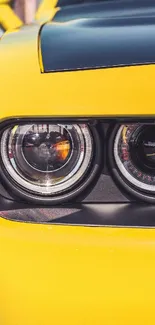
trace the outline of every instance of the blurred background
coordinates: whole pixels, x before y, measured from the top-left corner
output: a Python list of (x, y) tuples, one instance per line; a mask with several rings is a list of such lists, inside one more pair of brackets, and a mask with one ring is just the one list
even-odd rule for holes
[(32, 23), (36, 20), (40, 20), (43, 19), (45, 14), (54, 8), (57, 2), (56, 0), (0, 0), (0, 37), (6, 31), (22, 26), (24, 24), (28, 24)]

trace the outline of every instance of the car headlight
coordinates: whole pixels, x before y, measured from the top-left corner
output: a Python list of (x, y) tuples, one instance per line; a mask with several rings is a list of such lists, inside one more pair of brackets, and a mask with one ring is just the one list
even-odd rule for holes
[(129, 124), (120, 126), (115, 136), (114, 143), (114, 158), (118, 169), (122, 176), (126, 180), (127, 184), (143, 193), (150, 194), (155, 194), (155, 124), (138, 124)]
[(11, 182), (19, 188), (19, 192), (22, 191), (40, 196), (50, 196), (51, 198), (60, 194), (70, 191), (77, 186), (86, 175), (89, 168), (92, 162), (94, 151), (94, 143), (92, 134), (89, 128), (86, 124), (70, 124), (34, 123), (36, 124), (15, 125), (5, 130), (2, 135), (1, 140), (1, 157), (3, 164), (4, 173), (7, 172), (7, 176)]

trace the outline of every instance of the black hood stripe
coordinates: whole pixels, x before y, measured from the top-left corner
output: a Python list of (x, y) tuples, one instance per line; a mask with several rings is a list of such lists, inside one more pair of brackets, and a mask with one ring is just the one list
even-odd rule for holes
[[(155, 63), (155, 2), (148, 1), (148, 4), (152, 3), (152, 11), (145, 9), (142, 14), (141, 8), (129, 12), (123, 7), (123, 14), (118, 15), (118, 13), (115, 15), (103, 17), (97, 18), (79, 18), (65, 22), (49, 23), (42, 28), (41, 35), (41, 47), (44, 70), (46, 72), (95, 69), (110, 67), (140, 65), (151, 64)], [(116, 3), (113, 9), (111, 5), (111, 12), (117, 8)], [(93, 16), (96, 16), (95, 11)]]
[[(111, 0), (105, 0), (96, 2), (88, 1), (85, 2), (80, 5), (75, 5), (73, 0), (71, 0), (72, 5), (60, 7), (61, 10), (57, 12), (52, 21), (59, 22), (66, 22), (72, 20), (86, 18), (113, 18), (120, 17), (122, 18), (128, 16), (133, 17), (131, 16), (141, 17), (145, 16), (155, 15), (155, 0), (115, 0), (109, 1)], [(59, 7), (59, 1), (58, 4)]]

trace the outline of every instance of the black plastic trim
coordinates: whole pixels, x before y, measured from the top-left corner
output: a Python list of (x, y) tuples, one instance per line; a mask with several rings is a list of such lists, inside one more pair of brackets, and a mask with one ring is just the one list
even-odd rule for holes
[(94, 226), (98, 226), (102, 227), (104, 226), (119, 227), (132, 227), (155, 228), (155, 205), (141, 204), (134, 203), (124, 204), (93, 204), (71, 205), (65, 205), (61, 207), (37, 207), (16, 203), (11, 203), (8, 201), (0, 198), (0, 216), (8, 220), (23, 222), (62, 225)]

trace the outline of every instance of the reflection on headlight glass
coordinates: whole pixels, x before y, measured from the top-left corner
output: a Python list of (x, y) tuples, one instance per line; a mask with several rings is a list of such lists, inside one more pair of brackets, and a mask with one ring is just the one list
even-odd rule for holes
[(119, 169), (123, 175), (130, 183), (143, 190), (150, 191), (155, 191), (155, 125), (151, 124), (130, 124), (128, 125), (124, 125), (120, 127), (116, 135), (114, 146), (114, 154), (115, 160)]
[(85, 124), (77, 125), (64, 125), (47, 123), (44, 124), (17, 125), (3, 133), (1, 143), (1, 154), (4, 165), (11, 177), (20, 185), (24, 188), (30, 191), (42, 194), (52, 194), (64, 191), (77, 183), (86, 172), (91, 162), (92, 158), (93, 144), (91, 134), (88, 128)]

